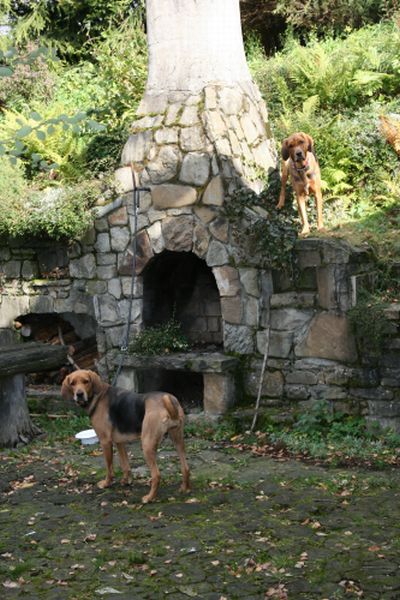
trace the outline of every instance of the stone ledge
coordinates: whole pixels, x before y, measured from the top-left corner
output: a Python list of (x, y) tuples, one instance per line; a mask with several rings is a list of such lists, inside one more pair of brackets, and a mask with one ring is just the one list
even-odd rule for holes
[[(131, 367), (141, 369), (155, 368), (169, 370), (198, 372), (199, 373), (222, 373), (234, 371), (237, 367), (239, 363), (238, 359), (218, 352), (210, 353), (193, 353), (180, 353), (164, 355), (147, 356), (125, 355), (122, 362), (122, 367)], [(116, 354), (111, 360), (111, 364), (118, 364), (119, 358)]]

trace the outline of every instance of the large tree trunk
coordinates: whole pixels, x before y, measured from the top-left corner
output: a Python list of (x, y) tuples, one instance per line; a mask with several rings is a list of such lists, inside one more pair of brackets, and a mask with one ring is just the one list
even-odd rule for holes
[(31, 421), (26, 400), (25, 387), (25, 377), (23, 373), (51, 369), (61, 365), (66, 361), (67, 347), (54, 346), (37, 343), (15, 344), (15, 334), (10, 330), (0, 330), (0, 447), (13, 447), (20, 443), (27, 443), (39, 430)]
[(239, 8), (239, 0), (177, 0), (146, 0), (149, 59), (149, 69), (147, 85), (147, 92), (169, 89), (198, 91), (211, 82), (223, 82), (228, 85), (251, 80), (244, 53)]
[(155, 185), (169, 182), (202, 185), (207, 182), (207, 160), (211, 159), (213, 174), (219, 175), (229, 195), (239, 187), (249, 187), (259, 192), (270, 172), (276, 169), (277, 159), (265, 105), (258, 89), (251, 77), (245, 58), (238, 0), (147, 0), (147, 29), (149, 53), (148, 77), (146, 90), (137, 112), (139, 119), (132, 124), (132, 133), (123, 150), (122, 164), (133, 165), (143, 185)]
[(8, 378), (0, 378), (0, 447), (14, 447), (20, 443), (28, 443), (39, 430), (31, 421), (26, 400), (25, 387), (25, 375), (16, 375)]

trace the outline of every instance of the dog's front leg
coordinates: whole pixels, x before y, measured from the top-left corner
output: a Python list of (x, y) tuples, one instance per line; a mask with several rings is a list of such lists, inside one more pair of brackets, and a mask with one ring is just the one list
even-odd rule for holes
[(287, 161), (283, 161), (282, 164), (281, 185), (281, 187), (279, 199), (277, 206), (278, 209), (282, 209), (285, 204), (286, 188), (287, 179), (288, 177), (288, 168)]
[(100, 489), (108, 487), (112, 484), (114, 478), (113, 463), (113, 446), (112, 442), (101, 442), (104, 458), (106, 465), (106, 478), (97, 484)]
[(309, 233), (310, 229), (307, 216), (306, 205), (307, 196), (303, 193), (303, 194), (296, 195), (297, 205), (298, 203), (298, 208), (302, 224), (302, 229), (300, 233), (304, 235)]

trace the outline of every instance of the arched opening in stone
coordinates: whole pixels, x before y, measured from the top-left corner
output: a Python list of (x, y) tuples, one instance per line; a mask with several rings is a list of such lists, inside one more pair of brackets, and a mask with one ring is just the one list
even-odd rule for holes
[(203, 375), (200, 373), (158, 369), (144, 369), (137, 371), (138, 385), (139, 391), (143, 393), (158, 390), (169, 392), (177, 397), (185, 412), (189, 413), (203, 411), (203, 398), (204, 390)]
[(223, 342), (221, 308), (219, 293), (213, 273), (204, 261), (191, 252), (180, 252), (164, 251), (149, 262), (143, 273), (143, 322), (145, 327), (155, 326), (166, 322), (173, 317), (180, 323), (183, 331), (190, 342), (193, 350), (202, 350), (213, 351), (221, 348)]
[[(24, 342), (32, 341), (53, 344), (63, 344), (68, 346), (68, 353), (79, 368), (86, 369), (93, 369), (98, 358), (98, 352), (96, 338), (96, 321), (89, 315), (70, 313), (30, 313), (15, 318), (14, 325)], [(45, 384), (60, 384), (64, 377), (73, 369), (66, 365), (56, 370), (43, 371), (29, 374), (27, 378), (28, 384), (34, 385)]]

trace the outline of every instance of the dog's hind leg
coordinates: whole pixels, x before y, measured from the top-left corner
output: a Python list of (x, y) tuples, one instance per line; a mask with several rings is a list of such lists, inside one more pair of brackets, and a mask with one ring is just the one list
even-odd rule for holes
[(126, 449), (125, 444), (117, 443), (116, 445), (118, 450), (120, 466), (123, 473), (122, 484), (127, 484), (131, 483), (132, 479), (127, 452)]
[(323, 218), (322, 207), (323, 203), (321, 190), (318, 186), (316, 189), (315, 196), (316, 200), (317, 216), (317, 228), (318, 230), (322, 230), (324, 226), (323, 223)]
[(157, 455), (157, 449), (166, 431), (166, 429), (160, 425), (159, 415), (156, 413), (147, 413), (145, 416), (142, 427), (142, 435), (141, 437), (143, 453), (146, 462), (150, 470), (151, 476), (151, 487), (149, 493), (142, 498), (142, 502), (145, 503), (151, 502), (156, 496), (160, 481), (160, 471), (159, 471), (156, 459)]
[(182, 478), (182, 484), (179, 491), (186, 492), (190, 492), (190, 472), (186, 457), (184, 441), (182, 426), (174, 428), (170, 429), (168, 433), (175, 447), (179, 457), (181, 466)]

